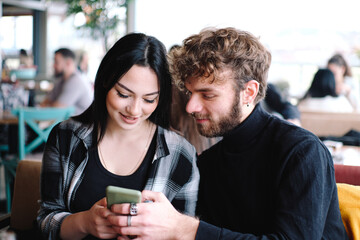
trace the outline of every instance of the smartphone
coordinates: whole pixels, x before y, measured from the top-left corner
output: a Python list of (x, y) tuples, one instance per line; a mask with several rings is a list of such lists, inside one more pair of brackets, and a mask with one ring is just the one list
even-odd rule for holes
[(107, 186), (106, 190), (107, 206), (110, 209), (113, 204), (126, 203), (140, 203), (141, 201), (141, 192), (137, 190), (119, 187), (113, 186)]

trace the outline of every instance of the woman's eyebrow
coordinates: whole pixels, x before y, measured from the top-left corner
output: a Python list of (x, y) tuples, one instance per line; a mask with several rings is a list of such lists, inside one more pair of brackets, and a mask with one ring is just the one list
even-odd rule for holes
[(134, 93), (134, 92), (119, 82), (117, 82), (118, 85), (122, 88), (123, 88), (128, 91), (132, 93)]
[[(132, 93), (135, 93), (133, 91), (128, 88), (124, 85), (119, 82), (117, 82), (118, 85), (128, 91)], [(151, 96), (152, 95), (159, 94), (159, 91), (154, 92), (143, 95), (146, 96)]]

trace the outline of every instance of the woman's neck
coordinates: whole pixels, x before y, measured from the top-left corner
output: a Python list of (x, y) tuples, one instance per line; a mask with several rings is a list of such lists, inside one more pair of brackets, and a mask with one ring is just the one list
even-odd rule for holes
[(128, 130), (113, 126), (114, 125), (108, 125), (104, 136), (105, 137), (114, 141), (120, 141), (124, 139), (128, 139), (126, 140), (130, 142), (133, 141), (137, 141), (140, 137), (140, 139), (148, 135), (149, 132), (153, 125), (153, 123), (148, 120), (147, 120), (137, 127), (138, 128)]

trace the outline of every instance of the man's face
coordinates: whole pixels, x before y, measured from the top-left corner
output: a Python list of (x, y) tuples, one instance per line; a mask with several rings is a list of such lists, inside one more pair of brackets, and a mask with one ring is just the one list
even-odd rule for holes
[(66, 68), (66, 64), (67, 64), (66, 60), (61, 54), (57, 53), (54, 58), (54, 66), (53, 64), (54, 69), (54, 73), (55, 77), (59, 77), (63, 76), (65, 68)]
[(210, 83), (210, 80), (213, 76), (207, 78), (203, 77), (191, 78), (185, 82), (185, 88), (190, 92), (190, 97), (186, 107), (186, 111), (191, 114), (192, 114), (196, 121), (198, 130), (202, 136), (210, 137), (221, 136), (235, 127), (240, 123), (242, 115), (242, 111), (240, 103), (240, 91), (235, 89), (234, 85), (234, 81), (229, 74), (224, 73), (222, 77), (226, 80), (225, 81)]

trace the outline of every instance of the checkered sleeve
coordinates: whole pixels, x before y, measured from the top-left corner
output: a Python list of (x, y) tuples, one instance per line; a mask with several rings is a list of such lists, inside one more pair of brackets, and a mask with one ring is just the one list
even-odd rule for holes
[(79, 142), (72, 132), (73, 125), (69, 124), (69, 120), (59, 124), (53, 128), (50, 134), (45, 147), (42, 163), (41, 180), (41, 194), (40, 207), (37, 218), (38, 225), (43, 235), (44, 239), (59, 239), (61, 225), (66, 216), (71, 215), (70, 204), (70, 196), (72, 196), (74, 189), (73, 185), (79, 181), (83, 168), (70, 161), (70, 156), (78, 144)]
[(197, 199), (198, 187), (200, 178), (199, 171), (196, 164), (197, 155), (194, 147), (182, 137), (173, 132), (165, 130), (164, 137), (164, 144), (167, 147), (160, 147), (163, 149), (168, 149), (168, 152), (158, 160), (157, 171), (153, 180), (151, 191), (162, 191), (176, 209), (181, 212), (192, 216), (195, 215), (195, 211)]
[(57, 133), (59, 129), (56, 125), (49, 136), (44, 152), (41, 177), (41, 194), (40, 209), (38, 213), (37, 220), (42, 233), (45, 239), (57, 239), (62, 221), (69, 214), (66, 209), (64, 199), (60, 193), (62, 192), (62, 167), (60, 159), (58, 138)]
[[(181, 166), (178, 171), (181, 172), (183, 177), (186, 176), (183, 180), (182, 185), (180, 189), (175, 196), (172, 204), (179, 210), (188, 215), (193, 216), (195, 215), (195, 211), (197, 199), (199, 181), (200, 177), (198, 169), (196, 163), (196, 151), (191, 153), (191, 155), (180, 155), (180, 162), (183, 161), (187, 163), (178, 165)], [(183, 166), (186, 165), (186, 167)]]

